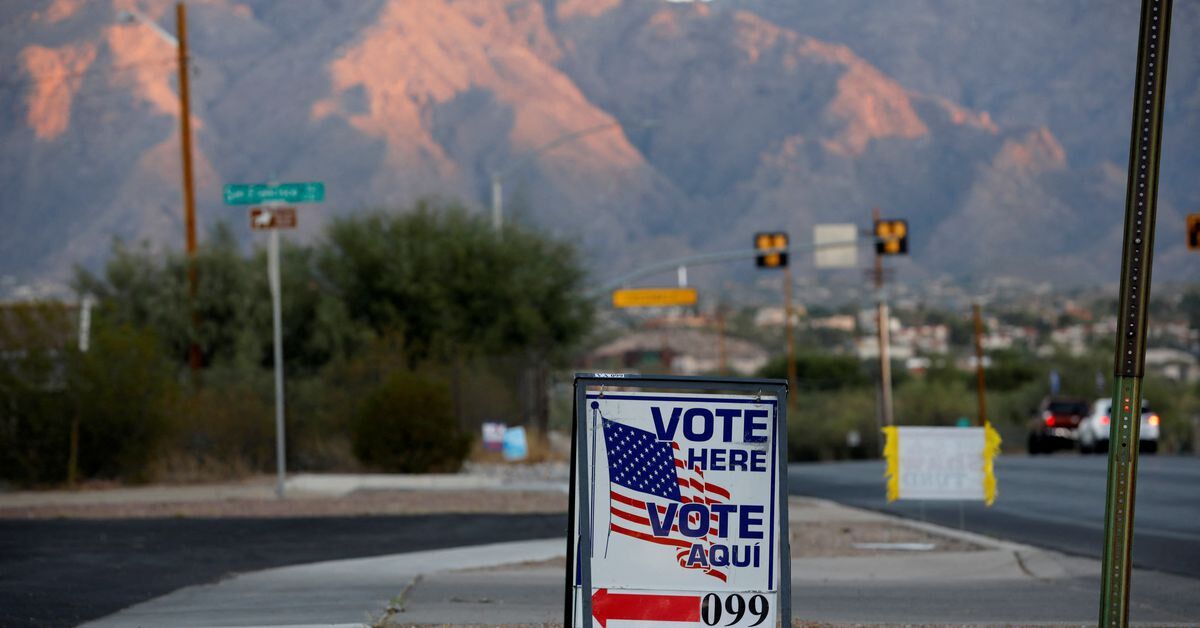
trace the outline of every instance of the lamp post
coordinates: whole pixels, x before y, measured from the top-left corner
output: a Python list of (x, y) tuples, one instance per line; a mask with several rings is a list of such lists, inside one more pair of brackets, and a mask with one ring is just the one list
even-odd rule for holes
[[(197, 271), (195, 263), (196, 238), (195, 215), (195, 199), (192, 154), (192, 138), (190, 122), (190, 85), (188, 68), (189, 62), (186, 21), (186, 5), (180, 1), (176, 6), (177, 36), (172, 35), (147, 16), (134, 9), (121, 12), (118, 17), (120, 21), (127, 22), (137, 21), (145, 25), (166, 42), (177, 48), (179, 94), (181, 115), (180, 122), (183, 194), (186, 243), (186, 252), (189, 259), (188, 269), (189, 295), (192, 305), (192, 323), (194, 329), (199, 327), (198, 315), (194, 308), (197, 290)], [(188, 361), (194, 375), (202, 365), (199, 345), (194, 340), (189, 347)]]
[[(493, 228), (499, 233), (503, 223), (503, 180), (523, 168), (537, 156), (548, 151), (586, 136), (613, 128), (622, 126), (619, 121), (614, 121), (566, 133), (534, 149), (514, 163), (503, 169), (493, 171), (491, 175), (491, 203)], [(656, 125), (654, 121), (646, 121), (630, 125), (638, 127), (648, 127)]]

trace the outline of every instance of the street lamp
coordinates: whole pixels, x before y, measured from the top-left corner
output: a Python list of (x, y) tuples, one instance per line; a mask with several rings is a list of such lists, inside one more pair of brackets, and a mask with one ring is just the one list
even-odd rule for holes
[[(186, 7), (182, 1), (176, 4), (177, 37), (172, 35), (147, 16), (134, 9), (118, 13), (118, 20), (125, 23), (138, 22), (148, 26), (156, 35), (177, 48), (179, 92), (181, 115), (180, 123), (183, 189), (186, 238), (186, 250), (189, 260), (188, 274), (189, 282), (189, 295), (193, 304), (193, 327), (198, 327), (198, 316), (194, 309), (194, 305), (197, 289), (197, 278), (195, 262), (196, 238), (195, 215), (195, 204), (190, 117), (190, 91), (186, 19)], [(194, 374), (199, 370), (201, 357), (198, 344), (193, 342), (189, 348), (189, 364)]]
[[(527, 165), (538, 155), (586, 136), (612, 128), (622, 126), (619, 121), (614, 121), (566, 133), (549, 142), (538, 147), (531, 151), (518, 161), (501, 170), (493, 171), (491, 175), (491, 191), (492, 221), (494, 230), (499, 232), (502, 226), (503, 198), (502, 181)], [(644, 121), (630, 125), (641, 128), (655, 126), (656, 122), (652, 121)]]

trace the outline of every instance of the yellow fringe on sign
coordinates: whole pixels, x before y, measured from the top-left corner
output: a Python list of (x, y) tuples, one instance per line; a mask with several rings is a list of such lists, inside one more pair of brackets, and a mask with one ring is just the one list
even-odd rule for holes
[(984, 500), (986, 505), (990, 506), (994, 503), (997, 493), (997, 484), (995, 476), (993, 463), (995, 456), (999, 455), (1001, 446), (1001, 438), (997, 431), (991, 426), (990, 422), (985, 422), (985, 444), (983, 453), (984, 489)]
[[(898, 428), (894, 426), (881, 429), (885, 438), (884, 455), (886, 463), (885, 477), (887, 489), (887, 501), (892, 502), (899, 498), (899, 442)], [(990, 458), (988, 462), (990, 469)]]

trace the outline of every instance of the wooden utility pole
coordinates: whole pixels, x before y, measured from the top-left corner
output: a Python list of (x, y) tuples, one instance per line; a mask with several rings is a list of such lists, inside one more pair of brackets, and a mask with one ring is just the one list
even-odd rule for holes
[(726, 341), (726, 316), (724, 304), (718, 304), (716, 313), (717, 317), (718, 333), (718, 371), (721, 376), (726, 376), (728, 373), (727, 364)]
[[(881, 255), (877, 249), (874, 261), (874, 284), (877, 294), (877, 321), (880, 375), (880, 404), (881, 418), (883, 425), (889, 427), (894, 424), (890, 365), (890, 350), (889, 325), (890, 317), (884, 294), (884, 275)], [(879, 208), (873, 208), (873, 226), (881, 220)]]
[[(181, 114), (180, 125), (182, 162), (183, 194), (186, 236), (186, 249), (188, 261), (189, 301), (191, 312), (193, 331), (199, 330), (199, 315), (196, 308), (197, 284), (198, 280), (195, 256), (196, 249), (195, 200), (193, 172), (190, 102), (189, 57), (187, 40), (186, 9), (184, 2), (179, 2), (176, 6), (177, 29), (176, 34), (177, 48), (179, 92)], [(194, 338), (189, 347), (188, 361), (194, 377), (201, 367), (201, 355), (198, 343)]]
[(976, 369), (978, 408), (977, 425), (982, 427), (987, 422), (984, 363), (984, 356), (982, 343), (983, 329), (980, 305), (976, 302), (973, 306), (974, 330), (974, 340), (976, 360)]

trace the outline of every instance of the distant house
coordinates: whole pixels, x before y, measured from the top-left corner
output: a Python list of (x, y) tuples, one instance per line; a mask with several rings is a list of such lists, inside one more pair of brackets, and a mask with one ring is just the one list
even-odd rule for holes
[(1146, 350), (1145, 357), (1146, 366), (1167, 378), (1182, 382), (1189, 383), (1200, 381), (1200, 360), (1188, 352), (1176, 349), (1166, 348), (1151, 348)]
[[(600, 347), (589, 353), (586, 359), (588, 368), (637, 371), (664, 370), (677, 374), (692, 375), (720, 372), (722, 340), (718, 333), (700, 329), (663, 328), (655, 330), (633, 332)], [(752, 375), (759, 371), (768, 361), (768, 352), (760, 346), (745, 340), (726, 336), (723, 342), (726, 368), (731, 374)]]

